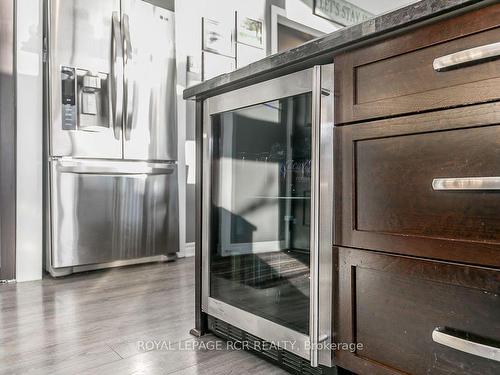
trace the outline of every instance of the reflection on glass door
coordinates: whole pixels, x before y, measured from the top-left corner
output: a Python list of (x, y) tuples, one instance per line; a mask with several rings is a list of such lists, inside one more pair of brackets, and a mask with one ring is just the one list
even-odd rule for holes
[(210, 296), (216, 299), (304, 334), (309, 335), (310, 253), (311, 185), (311, 125), (312, 93), (306, 93), (232, 111), (212, 115), (213, 137), (212, 197), (210, 276)]

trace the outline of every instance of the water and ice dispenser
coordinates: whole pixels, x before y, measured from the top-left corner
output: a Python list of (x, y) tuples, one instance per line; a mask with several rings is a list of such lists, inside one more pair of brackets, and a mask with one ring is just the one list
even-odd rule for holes
[(71, 130), (98, 131), (110, 127), (109, 104), (108, 74), (100, 73), (95, 74), (88, 70), (74, 68), (74, 67), (61, 66), (62, 100), (62, 130)]

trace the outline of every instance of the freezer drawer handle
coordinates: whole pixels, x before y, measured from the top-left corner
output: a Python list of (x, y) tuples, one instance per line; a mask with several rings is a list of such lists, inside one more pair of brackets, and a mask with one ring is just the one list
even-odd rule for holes
[(176, 165), (166, 165), (151, 163), (130, 163), (122, 162), (117, 165), (101, 163), (89, 163), (74, 161), (59, 161), (57, 170), (63, 173), (84, 174), (88, 174), (104, 176), (122, 176), (147, 175), (164, 175), (173, 174)]
[(133, 106), (134, 100), (133, 95), (134, 93), (133, 86), (130, 90), (130, 81), (129, 77), (130, 71), (130, 65), (132, 62), (133, 55), (132, 54), (132, 49), (130, 33), (129, 18), (128, 14), (123, 14), (122, 24), (123, 28), (123, 39), (124, 61), (124, 127), (125, 139), (130, 141), (132, 126)]
[(500, 57), (500, 42), (490, 44), (481, 46), (480, 46), (447, 55), (437, 58), (433, 61), (433, 69), (438, 72), (458, 68), (465, 65), (479, 64), (486, 61), (495, 59)]
[(115, 138), (119, 140), (121, 137), (121, 133), (123, 117), (123, 52), (122, 37), (119, 14), (118, 12), (113, 12), (112, 17), (112, 74), (111, 83), (113, 122), (113, 126)]
[(478, 339), (472, 340), (469, 339), (467, 334), (458, 332), (442, 327), (438, 327), (433, 330), (432, 335), (433, 341), (442, 345), (473, 355), (481, 357), (500, 362), (500, 348), (495, 346), (480, 342)]
[(474, 191), (475, 190), (500, 190), (500, 177), (472, 177), (468, 178), (437, 178), (433, 180), (432, 185), (433, 189), (437, 191), (448, 190), (453, 190), (457, 191), (468, 190)]

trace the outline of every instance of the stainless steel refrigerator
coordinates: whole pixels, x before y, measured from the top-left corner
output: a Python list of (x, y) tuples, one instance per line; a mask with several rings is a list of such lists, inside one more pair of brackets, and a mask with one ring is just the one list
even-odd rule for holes
[(46, 220), (47, 248), (46, 269), (55, 277), (78, 271), (141, 262), (174, 259), (179, 247), (178, 220), (177, 143), (175, 75), (174, 16), (172, 12), (139, 0), (45, 0), (44, 22), (46, 137)]

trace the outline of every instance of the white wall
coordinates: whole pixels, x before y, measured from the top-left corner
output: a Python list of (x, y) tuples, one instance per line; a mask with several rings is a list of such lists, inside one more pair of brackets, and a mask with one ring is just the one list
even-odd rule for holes
[(17, 38), (16, 42), (17, 60), (17, 181), (16, 202), (17, 206), (16, 225), (16, 281), (25, 281), (41, 279), (42, 275), (43, 243), (42, 206), (43, 196), (42, 188), (43, 156), (42, 147), (43, 143), (42, 102), (43, 83), (42, 66), (42, 11), (41, 0), (17, 0)]

